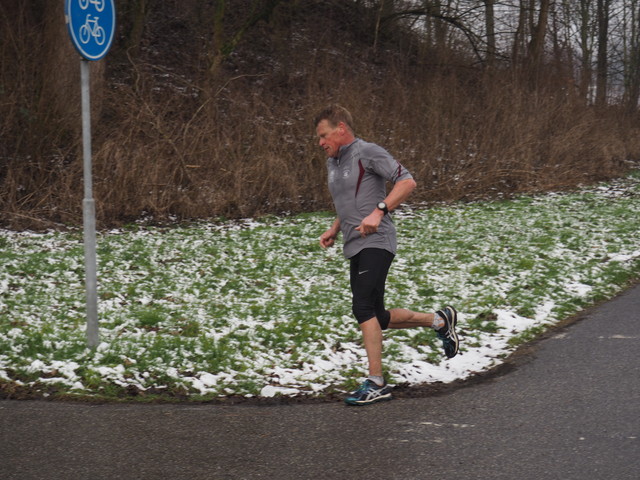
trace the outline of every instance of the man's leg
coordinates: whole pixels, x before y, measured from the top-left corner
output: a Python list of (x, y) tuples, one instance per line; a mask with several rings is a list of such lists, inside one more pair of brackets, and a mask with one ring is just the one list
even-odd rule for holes
[(437, 329), (445, 325), (441, 318), (436, 321), (436, 325), (434, 325), (435, 316), (434, 313), (425, 313), (417, 312), (406, 309), (397, 308), (390, 310), (391, 317), (389, 325), (389, 328), (400, 329), (422, 327), (427, 327)]
[(389, 400), (392, 398), (391, 387), (387, 385), (383, 378), (382, 369), (382, 328), (376, 316), (359, 324), (363, 335), (363, 339), (369, 362), (369, 376), (358, 389), (345, 399), (346, 405), (367, 405), (381, 401)]
[(369, 320), (360, 324), (361, 332), (362, 330), (363, 340), (368, 359), (369, 367), (369, 376), (383, 377), (382, 360), (383, 336), (381, 327), (376, 317), (374, 317)]
[(443, 309), (435, 313), (426, 313), (416, 312), (405, 309), (390, 309), (390, 316), (388, 328), (399, 329), (421, 327), (429, 327), (436, 331), (438, 338), (442, 340), (445, 354), (448, 358), (452, 358), (457, 355), (459, 347), (459, 340), (455, 330), (457, 322), (457, 311), (452, 306), (448, 306)]
[[(369, 364), (369, 374), (372, 376), (383, 376), (382, 364), (383, 336), (381, 327), (376, 317), (374, 317), (360, 324), (360, 328), (362, 332), (364, 345), (366, 350)], [(401, 309), (397, 308), (389, 311), (391, 315), (388, 328), (401, 329), (408, 328), (425, 327), (434, 328), (435, 315), (432, 313), (424, 313), (416, 312), (406, 309)], [(435, 328), (441, 328), (445, 323), (439, 318)]]
[(382, 346), (383, 338), (382, 331), (387, 325), (390, 320), (390, 313), (384, 309), (384, 297), (385, 283), (388, 271), (394, 256), (388, 251), (377, 249), (365, 249), (351, 259), (350, 272), (351, 285), (353, 296), (353, 312), (359, 324), (363, 337), (363, 341), (369, 362), (369, 371), (371, 376), (382, 377)]

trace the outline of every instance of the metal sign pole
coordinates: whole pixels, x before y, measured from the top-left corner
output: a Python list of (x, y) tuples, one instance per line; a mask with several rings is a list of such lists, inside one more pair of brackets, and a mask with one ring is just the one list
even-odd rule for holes
[(83, 216), (86, 283), (87, 325), (86, 331), (87, 343), (90, 348), (96, 348), (99, 343), (99, 332), (97, 300), (96, 218), (92, 187), (91, 134), (90, 95), (90, 69), (89, 62), (99, 60), (105, 56), (113, 41), (115, 30), (116, 14), (114, 0), (65, 0), (64, 10), (66, 23), (72, 43), (81, 56), (81, 82), (84, 184)]
[(82, 59), (81, 64), (82, 125), (83, 139), (84, 194), (83, 207), (84, 240), (85, 254), (86, 288), (87, 324), (86, 333), (87, 343), (90, 348), (96, 348), (99, 343), (99, 334), (97, 308), (97, 271), (95, 202), (93, 198), (92, 185), (91, 131), (90, 98), (90, 65), (88, 60)]

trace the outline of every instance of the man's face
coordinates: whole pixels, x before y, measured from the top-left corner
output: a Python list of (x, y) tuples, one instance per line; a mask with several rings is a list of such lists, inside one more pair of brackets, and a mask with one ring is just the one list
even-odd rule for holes
[(344, 124), (340, 123), (335, 127), (332, 126), (329, 121), (325, 119), (319, 122), (316, 128), (316, 132), (319, 138), (319, 146), (324, 149), (328, 157), (337, 157), (339, 148), (345, 144), (346, 132), (346, 128)]

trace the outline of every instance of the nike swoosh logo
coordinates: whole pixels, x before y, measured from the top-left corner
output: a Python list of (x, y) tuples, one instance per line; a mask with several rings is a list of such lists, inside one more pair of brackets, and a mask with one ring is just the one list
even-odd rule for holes
[(367, 270), (363, 271), (359, 271), (358, 274), (361, 275), (368, 272), (370, 270)]

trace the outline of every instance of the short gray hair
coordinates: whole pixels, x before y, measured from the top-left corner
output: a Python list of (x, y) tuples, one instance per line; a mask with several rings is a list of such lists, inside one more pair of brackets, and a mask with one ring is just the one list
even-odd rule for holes
[(321, 121), (326, 120), (330, 123), (332, 127), (337, 127), (340, 122), (343, 122), (353, 134), (353, 118), (350, 112), (345, 108), (338, 104), (331, 104), (325, 108), (316, 115), (314, 124), (316, 128)]

